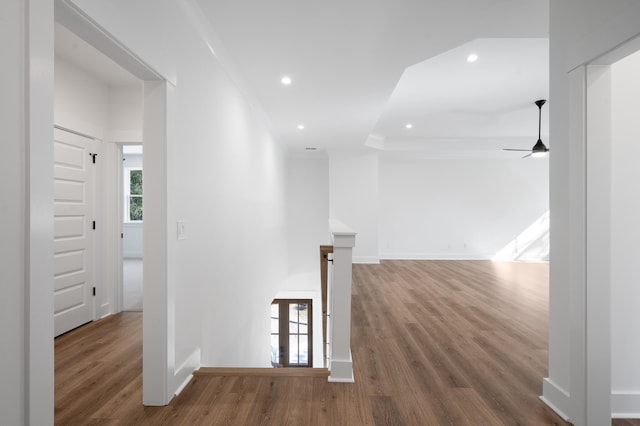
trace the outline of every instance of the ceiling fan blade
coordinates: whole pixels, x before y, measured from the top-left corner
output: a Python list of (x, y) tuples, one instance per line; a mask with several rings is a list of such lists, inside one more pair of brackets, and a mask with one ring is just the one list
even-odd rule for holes
[(509, 151), (514, 151), (527, 152), (529, 153), (521, 158), (526, 158), (531, 156), (536, 157), (544, 156), (550, 151), (542, 141), (541, 138), (541, 111), (542, 107), (547, 101), (543, 99), (535, 101), (535, 105), (539, 108), (538, 127), (538, 140), (534, 145), (532, 149), (522, 149), (506, 148), (502, 148), (502, 150)]

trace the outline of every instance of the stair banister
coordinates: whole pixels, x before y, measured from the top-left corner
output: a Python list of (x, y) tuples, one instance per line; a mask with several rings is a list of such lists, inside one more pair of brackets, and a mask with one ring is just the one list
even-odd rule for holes
[(352, 252), (355, 245), (356, 232), (350, 229), (342, 223), (336, 220), (330, 220), (330, 227), (333, 244), (333, 260), (329, 275), (330, 288), (329, 293), (329, 305), (328, 310), (330, 317), (329, 323), (328, 366), (330, 371), (329, 382), (354, 382), (350, 342), (351, 336), (351, 298), (352, 276)]

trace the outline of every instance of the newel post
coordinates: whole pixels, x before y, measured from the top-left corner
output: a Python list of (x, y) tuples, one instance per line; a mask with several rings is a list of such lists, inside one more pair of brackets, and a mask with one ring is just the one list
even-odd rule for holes
[(355, 242), (356, 233), (340, 222), (331, 219), (330, 224), (334, 250), (333, 255), (333, 267), (330, 275), (329, 306), (330, 323), (329, 338), (329, 368), (330, 372), (329, 381), (336, 382), (354, 382), (350, 344), (351, 334), (351, 298), (352, 276), (352, 253)]

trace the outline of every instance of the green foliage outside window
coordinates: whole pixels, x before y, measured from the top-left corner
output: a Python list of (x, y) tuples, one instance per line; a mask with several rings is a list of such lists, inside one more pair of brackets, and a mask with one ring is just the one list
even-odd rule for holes
[(130, 221), (143, 221), (143, 212), (142, 197), (136, 196), (132, 196), (130, 199)]
[(130, 170), (130, 178), (129, 217), (131, 221), (143, 221), (143, 201), (142, 197), (143, 183), (143, 177), (142, 170)]
[(142, 195), (143, 185), (143, 179), (142, 170), (130, 170), (130, 195)]

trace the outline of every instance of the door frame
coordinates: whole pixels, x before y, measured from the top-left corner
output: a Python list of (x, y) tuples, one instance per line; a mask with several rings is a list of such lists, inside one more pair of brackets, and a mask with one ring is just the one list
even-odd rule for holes
[(570, 375), (571, 381), (569, 417), (576, 424), (609, 424), (612, 416), (611, 389), (611, 266), (610, 221), (611, 147), (610, 143), (611, 123), (611, 65), (629, 54), (640, 50), (640, 33), (608, 51), (575, 58), (567, 71), (569, 81), (568, 106), (570, 113), (569, 127), (570, 132), (571, 172), (572, 192), (571, 205), (573, 222), (571, 232), (575, 246), (572, 250), (570, 262), (571, 272), (571, 321), (575, 325), (571, 331), (570, 348), (572, 354)]
[[(169, 335), (168, 316), (173, 310), (168, 297), (167, 262), (166, 149), (167, 145), (169, 113), (171, 109), (173, 88), (164, 77), (150, 67), (71, 2), (64, 0), (55, 0), (55, 20), (62, 24), (143, 81), (144, 112), (143, 117), (143, 139), (145, 148), (143, 152), (146, 179), (144, 184), (145, 206), (157, 213), (146, 219), (143, 225), (143, 243), (146, 248), (143, 263), (143, 296), (145, 303), (143, 314), (143, 405), (167, 405), (171, 398), (168, 385), (173, 377), (173, 371), (169, 361), (173, 356), (168, 344), (174, 340)], [(114, 247), (107, 236), (108, 247)]]

